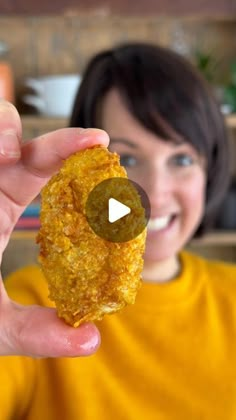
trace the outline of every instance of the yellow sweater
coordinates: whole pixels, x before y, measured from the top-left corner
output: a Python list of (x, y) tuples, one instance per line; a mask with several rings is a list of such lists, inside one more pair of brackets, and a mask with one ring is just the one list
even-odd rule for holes
[[(0, 420), (112, 420), (223, 420), (236, 419), (236, 266), (216, 262), (208, 262), (201, 258), (187, 253), (181, 254), (183, 269), (181, 275), (173, 281), (165, 284), (144, 283), (140, 291), (135, 305), (128, 307), (118, 314), (107, 316), (99, 325), (102, 337), (101, 347), (95, 355), (86, 358), (36, 359), (12, 356), (0, 358)], [(27, 303), (51, 304), (47, 298), (47, 287), (39, 269), (35, 267), (28, 267), (11, 276), (7, 281), (7, 286), (10, 296), (20, 302)]]

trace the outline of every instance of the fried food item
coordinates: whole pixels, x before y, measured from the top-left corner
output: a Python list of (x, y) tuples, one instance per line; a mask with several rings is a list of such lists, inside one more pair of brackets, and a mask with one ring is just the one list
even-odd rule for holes
[(133, 304), (138, 290), (141, 284), (141, 273), (143, 266), (143, 256), (146, 234), (146, 229), (135, 238), (127, 242), (111, 242), (96, 235), (87, 222), (85, 210), (88, 197), (93, 188), (106, 179), (116, 177), (127, 178), (126, 171), (119, 163), (119, 156), (115, 153), (110, 153), (105, 147), (97, 146), (90, 149), (78, 152), (66, 160), (59, 173), (54, 176), (44, 188), (42, 192), (41, 221), (41, 227), (37, 237), (40, 248), (39, 260), (44, 274), (48, 282), (50, 299), (55, 302), (59, 318), (63, 318), (67, 323), (75, 327), (79, 326), (82, 322), (102, 319), (105, 314), (117, 312), (128, 304)]

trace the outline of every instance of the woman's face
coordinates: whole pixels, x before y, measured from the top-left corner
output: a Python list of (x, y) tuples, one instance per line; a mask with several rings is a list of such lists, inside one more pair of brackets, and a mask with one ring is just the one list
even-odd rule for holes
[(145, 261), (158, 262), (175, 256), (193, 235), (203, 216), (205, 199), (205, 173), (203, 159), (189, 143), (176, 144), (169, 141), (164, 141), (139, 123), (126, 108), (117, 90), (113, 89), (105, 96), (100, 111), (102, 128), (107, 131), (111, 139), (110, 150), (115, 151), (121, 156), (121, 164), (126, 168), (129, 178), (139, 184), (146, 192), (149, 198), (151, 206), (151, 216), (148, 227), (145, 257)]

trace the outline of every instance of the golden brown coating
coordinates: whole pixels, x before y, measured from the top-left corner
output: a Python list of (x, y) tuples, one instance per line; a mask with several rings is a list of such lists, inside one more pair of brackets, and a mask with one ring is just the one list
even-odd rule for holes
[(95, 147), (77, 153), (66, 160), (59, 173), (54, 176), (44, 188), (42, 192), (41, 225), (37, 240), (40, 245), (39, 261), (49, 286), (50, 297), (55, 303), (59, 317), (63, 318), (68, 323), (76, 327), (85, 321), (100, 320), (105, 314), (116, 312), (128, 304), (133, 304), (141, 282), (141, 273), (143, 266), (143, 256), (146, 233), (146, 229), (134, 239), (127, 242), (109, 242), (96, 235), (89, 225), (86, 218), (85, 209), (88, 196), (95, 186), (105, 179), (116, 177), (127, 178), (126, 171), (119, 163), (119, 156), (115, 153), (111, 153), (104, 147)]

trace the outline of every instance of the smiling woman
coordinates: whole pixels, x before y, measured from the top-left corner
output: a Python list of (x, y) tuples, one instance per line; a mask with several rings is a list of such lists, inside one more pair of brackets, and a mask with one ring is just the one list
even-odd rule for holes
[[(84, 79), (75, 102), (70, 122), (71, 126), (91, 127), (96, 126), (102, 127), (107, 130), (113, 141), (132, 142), (135, 148), (137, 130), (140, 138), (140, 131), (129, 126), (130, 119), (135, 120), (142, 131), (143, 141), (142, 147), (146, 148), (146, 135), (148, 131), (152, 139), (159, 138), (164, 142), (177, 144), (188, 143), (194, 156), (195, 160), (204, 160), (206, 168), (206, 200), (204, 217), (196, 232), (195, 237), (205, 233), (212, 225), (219, 206), (225, 193), (229, 180), (229, 153), (225, 125), (217, 103), (211, 92), (209, 87), (198, 72), (182, 57), (171, 51), (154, 45), (138, 44), (133, 44), (100, 53), (90, 62), (84, 75)], [(119, 98), (112, 99), (111, 108), (106, 106), (107, 97), (114, 89)], [(126, 113), (127, 122), (126, 127), (121, 119), (116, 118), (117, 105), (119, 105), (118, 112)], [(105, 105), (107, 117), (104, 125), (104, 109)]]
[(205, 190), (205, 171), (203, 163), (203, 159), (191, 144), (166, 141), (141, 125), (137, 119), (130, 113), (117, 89), (112, 89), (105, 95), (101, 109), (101, 125), (109, 134), (111, 138), (110, 149), (120, 154), (122, 164), (126, 163), (126, 168), (129, 178), (139, 184), (147, 192), (151, 205), (151, 216), (148, 228), (145, 256), (145, 264), (149, 261), (161, 262), (165, 260), (170, 268), (166, 274), (167, 279), (173, 277), (177, 272), (171, 272), (173, 267), (177, 267), (176, 254), (191, 237), (200, 223), (204, 212)]

